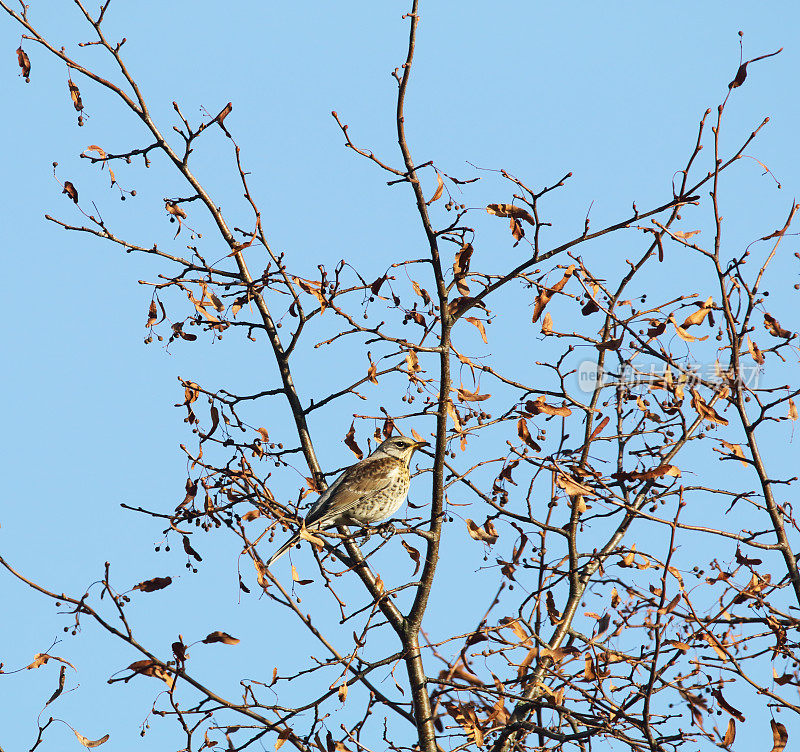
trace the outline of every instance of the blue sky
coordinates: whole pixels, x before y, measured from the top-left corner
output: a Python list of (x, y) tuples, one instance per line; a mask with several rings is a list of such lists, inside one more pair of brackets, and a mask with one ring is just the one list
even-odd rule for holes
[[(107, 559), (120, 589), (155, 575), (181, 574), (183, 555), (158, 553), (159, 524), (121, 509), (120, 502), (169, 509), (182, 497), (187, 465), (178, 444), (188, 441), (178, 377), (253, 392), (275, 379), (268, 351), (232, 343), (164, 348), (142, 344), (150, 291), (136, 281), (155, 278), (159, 264), (60, 229), (42, 218), (45, 212), (72, 222), (80, 219), (52, 176), (52, 162), (118, 226), (144, 243), (172, 238), (161, 198), (187, 192), (158, 159), (146, 174), (140, 163), (116, 168), (119, 183), (141, 194), (123, 203), (106, 187), (107, 177), (77, 157), (91, 143), (113, 152), (143, 145), (143, 130), (101, 91), (76, 77), (89, 118), (81, 129), (69, 101), (64, 67), (27, 42), (32, 68), (30, 85), (17, 76), (18, 27), (1, 15), (2, 89), (7, 107), (0, 126), (4, 145), (0, 241), (6, 253), (1, 295), (7, 307), (3, 380), (5, 430), (0, 433), (5, 502), (0, 513), (0, 551), (28, 575), (60, 591), (78, 592), (100, 577)], [(449, 174), (472, 178), (475, 166), (508, 169), (534, 185), (550, 184), (570, 170), (575, 176), (550, 206), (554, 242), (581, 227), (590, 203), (597, 226), (670, 196), (671, 175), (686, 162), (702, 112), (720, 102), (738, 66), (738, 30), (744, 30), (745, 58), (784, 48), (780, 56), (755, 64), (729, 106), (725, 145), (733, 149), (766, 115), (772, 118), (751, 153), (771, 168), (782, 184), (780, 191), (755, 162), (743, 165), (730, 185), (727, 211), (732, 235), (747, 242), (781, 226), (793, 196), (800, 195), (796, 72), (800, 69), (799, 10), (790, 3), (506, 3), (497, 11), (480, 2), (423, 2), (417, 57), (407, 104), (408, 137), (418, 163), (432, 159)], [(406, 39), (403, 3), (303, 4), (240, 2), (224, 12), (218, 4), (179, 1), (111, 7), (108, 24), (129, 40), (123, 49), (158, 119), (173, 124), (173, 99), (194, 118), (234, 102), (228, 125), (237, 135), (272, 245), (306, 264), (308, 273), (346, 257), (368, 277), (378, 277), (392, 260), (425, 246), (406, 187), (386, 187), (384, 174), (346, 149), (330, 111), (336, 109), (355, 142), (400, 165), (393, 125), (395, 85), (389, 74), (404, 59)], [(145, 680), (107, 686), (107, 677), (136, 658), (89, 628), (75, 638), (61, 632), (68, 618), (9, 578), (0, 575), (0, 596), (10, 614), (0, 624), (5, 670), (25, 665), (56, 638), (64, 640), (51, 650), (80, 666), (79, 689), (60, 699), (57, 713), (91, 739), (112, 732), (105, 749), (131, 749), (155, 689)], [(153, 594), (133, 608), (143, 635), (166, 648), (179, 631), (191, 641), (219, 628), (243, 638), (241, 646), (194, 648), (200, 669), (213, 677), (221, 660), (243, 675), (270, 674), (290, 639), (307, 648), (283, 617), (265, 613), (258, 598), (238, 599), (233, 544), (219, 536), (204, 548), (200, 574), (183, 574), (175, 590)], [(0, 745), (12, 750), (34, 743), (36, 713), (55, 686), (57, 671), (46, 668), (0, 679), (4, 700)], [(245, 215), (227, 141), (215, 130), (197, 150), (196, 172), (230, 213)], [(73, 42), (90, 38), (73, 6), (30, 0), (30, 19), (93, 65), (101, 57), (94, 47), (76, 51)], [(314, 420), (327, 467), (343, 467), (353, 458), (341, 442), (347, 411)], [(299, 360), (299, 387), (310, 395), (320, 374), (345, 380), (346, 365), (308, 351)], [(481, 252), (502, 267), (515, 258), (499, 225), (481, 216), (486, 240)], [(442, 600), (463, 582), (464, 572), (451, 560), (442, 566)], [(170, 724), (154, 722), (146, 743), (156, 748), (176, 741)], [(476, 206), (508, 198), (499, 182), (469, 194)], [(681, 290), (687, 283), (676, 263), (657, 284)], [(493, 343), (498, 352), (513, 352), (519, 344), (511, 338)], [(52, 730), (51, 748), (78, 744)], [(615, 254), (615, 241), (597, 244), (596, 253)], [(796, 277), (797, 267), (786, 261), (777, 272)], [(205, 231), (208, 221), (194, 213), (189, 223)], [(482, 611), (482, 603), (458, 603), (470, 613)], [(775, 444), (788, 460), (794, 446)]]

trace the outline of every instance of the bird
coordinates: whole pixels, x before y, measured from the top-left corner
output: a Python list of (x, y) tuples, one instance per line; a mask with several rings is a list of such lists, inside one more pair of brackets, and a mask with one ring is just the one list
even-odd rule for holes
[[(386, 439), (368, 456), (343, 471), (318, 499), (306, 515), (303, 524), (308, 531), (317, 531), (339, 524), (353, 523), (364, 526), (387, 520), (397, 511), (406, 499), (410, 483), (409, 463), (415, 451), (421, 447), (429, 445), (427, 441), (418, 441), (399, 434)], [(299, 531), (275, 551), (265, 566), (270, 566), (302, 538)]]

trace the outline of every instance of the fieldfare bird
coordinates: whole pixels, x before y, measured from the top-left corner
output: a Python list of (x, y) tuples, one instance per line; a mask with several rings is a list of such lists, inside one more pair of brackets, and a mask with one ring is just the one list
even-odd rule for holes
[[(388, 519), (397, 511), (406, 499), (410, 483), (409, 463), (414, 452), (429, 442), (416, 440), (403, 436), (392, 436), (381, 443), (371, 455), (346, 469), (324, 492), (309, 511), (303, 523), (308, 531), (316, 531), (339, 524), (355, 523), (364, 526)], [(266, 563), (268, 567), (301, 539), (298, 532), (279, 548)]]

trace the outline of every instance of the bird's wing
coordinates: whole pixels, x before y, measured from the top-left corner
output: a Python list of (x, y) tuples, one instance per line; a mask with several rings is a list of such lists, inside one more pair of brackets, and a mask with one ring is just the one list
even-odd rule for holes
[(305, 518), (306, 525), (321, 526), (327, 521), (343, 515), (360, 502), (365, 501), (385, 490), (393, 483), (396, 471), (396, 459), (383, 458), (368, 458), (345, 470), (323, 494)]
[(340, 485), (347, 474), (353, 467), (346, 470), (337, 477), (320, 496), (309, 510), (305, 518), (305, 524), (311, 524), (322, 516), (320, 512), (325, 510), (328, 500)]

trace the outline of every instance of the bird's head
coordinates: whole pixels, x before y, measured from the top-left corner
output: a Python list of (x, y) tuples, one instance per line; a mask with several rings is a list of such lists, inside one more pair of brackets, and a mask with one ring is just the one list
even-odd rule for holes
[(401, 460), (408, 464), (413, 454), (418, 448), (429, 445), (427, 441), (419, 441), (400, 435), (396, 435), (390, 437), (380, 444), (373, 454), (373, 456), (390, 456)]

